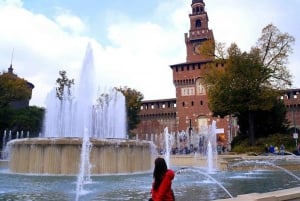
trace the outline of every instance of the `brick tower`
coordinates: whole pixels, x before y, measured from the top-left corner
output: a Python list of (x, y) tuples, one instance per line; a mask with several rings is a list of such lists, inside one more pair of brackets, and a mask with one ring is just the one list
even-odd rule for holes
[[(134, 133), (139, 133), (141, 138), (148, 139), (146, 134), (158, 134), (162, 132), (165, 127), (169, 127), (169, 131), (175, 132), (180, 131), (193, 131), (193, 133), (201, 133), (201, 128), (211, 125), (213, 119), (217, 121), (217, 128), (223, 128), (218, 130), (217, 140), (217, 144), (224, 146), (230, 149), (230, 143), (238, 132), (237, 118), (230, 115), (223, 118), (213, 117), (208, 105), (208, 98), (203, 83), (203, 70), (213, 59), (201, 54), (200, 50), (205, 41), (209, 41), (214, 42), (213, 31), (208, 28), (208, 16), (205, 8), (205, 4), (203, 0), (192, 0), (191, 8), (193, 13), (189, 14), (190, 26), (189, 32), (184, 34), (184, 39), (186, 46), (186, 62), (177, 64), (170, 65), (173, 76), (173, 82), (176, 92), (176, 98), (153, 100), (148, 100), (142, 101), (141, 110), (139, 116), (141, 121)], [(299, 133), (299, 113), (300, 109), (299, 98), (300, 89), (290, 89), (283, 92), (282, 99), (287, 108), (287, 117), (292, 124), (291, 127), (291, 133)], [(224, 64), (215, 63), (217, 68), (223, 68)]]
[(185, 41), (187, 53), (187, 62), (193, 62), (206, 61), (209, 60), (202, 55), (201, 55), (199, 51), (200, 47), (204, 41), (210, 40), (214, 40), (213, 33), (213, 31), (208, 28), (208, 16), (206, 11), (205, 10), (205, 3), (201, 0), (193, 0), (191, 5), (192, 9), (192, 14), (189, 15), (190, 21), (190, 27), (189, 34), (185, 32)]
[[(163, 128), (168, 127), (170, 131), (187, 131), (190, 133), (201, 133), (201, 128), (211, 125), (212, 120), (216, 120), (218, 128), (223, 128), (224, 132), (219, 132), (217, 136), (217, 143), (223, 145), (227, 146), (231, 138), (230, 117), (225, 117), (224, 119), (213, 117), (208, 105), (208, 100), (205, 88), (203, 84), (203, 70), (208, 63), (212, 62), (213, 59), (201, 54), (199, 50), (205, 41), (214, 41), (213, 31), (208, 28), (208, 16), (205, 8), (205, 4), (203, 0), (192, 0), (191, 8), (193, 13), (189, 14), (190, 26), (189, 32), (184, 34), (184, 39), (186, 46), (186, 62), (177, 64), (170, 65), (173, 76), (173, 82), (176, 92), (176, 98), (163, 100), (151, 100), (143, 101), (140, 114), (141, 122), (135, 132), (141, 134), (140, 137), (148, 138), (144, 134), (157, 133), (161, 132)], [(223, 64), (215, 64), (222, 69)]]
[[(193, 13), (189, 14), (190, 26), (189, 33), (184, 34), (187, 55), (185, 63), (175, 64), (170, 66), (173, 73), (173, 82), (176, 89), (176, 108), (177, 112), (176, 116), (178, 124), (178, 129), (186, 131), (186, 130), (193, 131), (197, 133), (200, 131), (201, 127), (209, 125), (213, 119), (212, 114), (208, 107), (208, 101), (206, 91), (203, 85), (203, 70), (206, 64), (212, 61), (212, 58), (208, 58), (201, 54), (199, 50), (205, 41), (211, 40), (214, 41), (213, 31), (208, 28), (208, 16), (205, 8), (205, 4), (203, 0), (193, 0), (191, 5)], [(226, 120), (222, 119), (217, 119), (217, 127), (224, 128), (223, 138), (228, 126)]]

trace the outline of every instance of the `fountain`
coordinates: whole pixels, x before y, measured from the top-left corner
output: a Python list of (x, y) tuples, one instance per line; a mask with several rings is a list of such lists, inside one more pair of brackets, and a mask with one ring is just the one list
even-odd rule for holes
[[(122, 107), (124, 100), (117, 91), (110, 91), (99, 100), (98, 104), (92, 102), (91, 90), (85, 90), (90, 85), (83, 80), (91, 82), (87, 74), (81, 79), (78, 91), (70, 94), (83, 93), (73, 97), (64, 92), (65, 100), (56, 102), (55, 91), (50, 92), (48, 101), (45, 130), (39, 138), (16, 139), (8, 143), (10, 150), (10, 158), (8, 166), (0, 162), (0, 200), (15, 200), (64, 201), (83, 200), (87, 201), (100, 200), (129, 200), (134, 201), (147, 200), (150, 196), (152, 177), (151, 168), (153, 160), (151, 152), (151, 143), (143, 141), (130, 140), (126, 139), (126, 128), (122, 118), (126, 116)], [(206, 137), (208, 153), (207, 160), (207, 166), (203, 167), (190, 165), (183, 167), (172, 163), (173, 156), (169, 155), (174, 139), (166, 127), (164, 131), (166, 146), (166, 157), (170, 168), (174, 169), (177, 174), (173, 182), (173, 188), (177, 201), (193, 200), (204, 201), (229, 198), (248, 193), (261, 193), (299, 187), (293, 190), (299, 193), (300, 187), (299, 179), (300, 175), (299, 167), (289, 171), (274, 164), (266, 162), (256, 168), (249, 171), (249, 162), (242, 158), (238, 161), (234, 159), (223, 160), (227, 170), (217, 169), (216, 160), (216, 136), (217, 130), (213, 121), (212, 127), (208, 128)], [(92, 49), (88, 47), (83, 68), (86, 73), (92, 67)], [(251, 166), (255, 166), (252, 159)], [(263, 166), (273, 167), (267, 169)], [(48, 108), (59, 108), (57, 110)]]
[(2, 151), (0, 152), (1, 154), (0, 155), (0, 159), (5, 160), (7, 159), (7, 155), (6, 144), (6, 130), (5, 130), (3, 135), (2, 144)]
[(76, 89), (65, 87), (62, 94), (62, 98), (58, 100), (55, 89), (48, 95), (47, 102), (47, 107), (45, 119), (45, 130), (39, 138), (16, 139), (9, 142), (8, 146), (10, 150), (9, 166), (10, 172), (16, 173), (76, 175), (83, 170), (84, 175), (97, 174), (106, 174), (129, 173), (148, 171), (152, 168), (152, 162), (151, 143), (147, 141), (128, 140), (126, 133), (126, 119), (125, 98), (121, 93), (113, 89), (108, 92), (104, 92), (100, 94), (98, 99), (93, 102), (94, 96), (94, 78), (93, 52), (91, 46), (88, 45), (82, 68), (81, 76)]
[(207, 172), (202, 171), (201, 169), (189, 168), (183, 168), (179, 170), (175, 173), (178, 174), (176, 175), (181, 174), (185, 172), (195, 172), (199, 174), (201, 174), (208, 178), (214, 182), (221, 188), (232, 198), (233, 198), (233, 197), (229, 191), (219, 182), (208, 173), (211, 173), (210, 170)]
[[(176, 155), (172, 155), (169, 162), (171, 165), (175, 165), (184, 164), (185, 160), (187, 164), (198, 167), (206, 167), (209, 172), (213, 172), (218, 170), (219, 166), (217, 150), (217, 143), (216, 135), (219, 131), (216, 127), (216, 121), (212, 121), (212, 124), (208, 126), (202, 126), (199, 133), (191, 132), (188, 136), (183, 132), (178, 133), (177, 136), (171, 135), (173, 139), (176, 138), (177, 140), (175, 146), (183, 147), (183, 146), (187, 147), (186, 143), (190, 146), (190, 150), (185, 152), (179, 151)], [(168, 142), (167, 137), (164, 143)], [(182, 141), (183, 145), (179, 142)], [(172, 146), (174, 143), (172, 141)]]
[(212, 172), (214, 168), (213, 163), (213, 154), (211, 142), (209, 140), (207, 148), (207, 168), (209, 172)]
[(174, 144), (174, 139), (171, 133), (168, 132), (168, 128), (167, 126), (164, 130), (164, 135), (165, 149), (164, 158), (166, 162), (168, 168), (169, 166), (170, 168), (170, 156), (173, 144)]
[(216, 162), (215, 162), (217, 159), (217, 148), (216, 141), (217, 143), (216, 135), (217, 131), (216, 130), (216, 121), (213, 120), (211, 126), (209, 126), (207, 134), (207, 142), (208, 140), (207, 147), (207, 167), (209, 172), (216, 170)]

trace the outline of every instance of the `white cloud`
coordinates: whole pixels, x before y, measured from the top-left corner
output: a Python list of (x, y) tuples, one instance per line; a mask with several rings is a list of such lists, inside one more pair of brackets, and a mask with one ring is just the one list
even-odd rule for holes
[(209, 27), (213, 30), (215, 39), (219, 42), (225, 42), (228, 47), (233, 42), (237, 43), (240, 48), (244, 51), (248, 51), (254, 45), (261, 34), (261, 30), (270, 23), (272, 23), (279, 28), (280, 32), (286, 32), (295, 37), (296, 41), (294, 53), (289, 56), (290, 63), (288, 67), (290, 71), (294, 76), (293, 85), (294, 88), (300, 88), (300, 80), (298, 76), (300, 73), (300, 68), (298, 68), (300, 61), (300, 44), (298, 40), (300, 40), (300, 29), (296, 28), (299, 23), (300, 19), (297, 9), (300, 5), (300, 1), (296, 0), (290, 0), (288, 3), (284, 1), (276, 0), (251, 1), (245, 0), (228, 0), (224, 3), (218, 0), (206, 1), (206, 6), (209, 17)]
[(0, 6), (7, 5), (5, 6), (9, 5), (11, 6), (22, 7), (23, 5), (23, 4), (22, 0), (0, 0)]
[[(179, 47), (173, 40), (180, 34), (172, 34), (170, 30), (165, 29), (159, 25), (149, 22), (139, 24), (134, 22), (129, 19), (120, 24), (112, 24), (109, 29), (109, 38), (114, 46), (108, 46), (103, 49), (102, 45), (92, 38), (80, 36), (72, 33), (83, 30), (84, 25), (79, 18), (58, 18), (54, 21), (44, 15), (33, 13), (21, 7), (12, 7), (4, 6), (0, 8), (0, 24), (4, 25), (6, 31), (0, 33), (0, 44), (7, 49), (2, 51), (11, 52), (12, 48), (15, 48), (15, 54), (13, 64), (15, 71), (20, 77), (24, 77), (35, 85), (31, 102), (31, 104), (43, 106), (45, 103), (45, 98), (47, 94), (55, 85), (55, 81), (58, 76), (58, 71), (63, 69), (67, 71), (68, 77), (78, 79), (86, 45), (91, 40), (94, 50), (97, 86), (101, 87), (116, 86), (127, 86), (139, 90), (149, 99), (167, 98), (174, 97), (175, 91), (172, 82), (172, 73), (169, 65), (174, 58), (174, 54), (170, 56), (169, 52), (177, 53), (173, 50)], [(10, 58), (1, 58), (0, 63), (9, 66)], [(74, 21), (80, 24), (80, 30), (72, 29), (76, 24), (68, 19), (79, 19)], [(11, 19), (9, 23), (3, 19)], [(69, 30), (65, 30), (66, 26), (69, 26)]]
[[(64, 11), (53, 20), (45, 15), (28, 11), (22, 7), (22, 2), (16, 0), (9, 5), (0, 0), (0, 25), (2, 29), (0, 33), (0, 70), (6, 70), (9, 66), (13, 47), (14, 53), (13, 65), (16, 73), (34, 84), (33, 96), (31, 101), (32, 105), (44, 106), (47, 93), (55, 86), (55, 81), (58, 77), (59, 70), (67, 70), (67, 77), (78, 79), (87, 43), (91, 41), (94, 52), (97, 87), (105, 88), (111, 86), (127, 86), (139, 90), (145, 95), (145, 99), (175, 98), (175, 92), (172, 80), (172, 71), (168, 65), (185, 62), (186, 52), (183, 34), (189, 31), (189, 25), (190, 1), (182, 0), (163, 1), (154, 13), (157, 21), (137, 22), (129, 17), (116, 15), (110, 19), (110, 27), (99, 27), (99, 29), (108, 30), (109, 45), (104, 46), (97, 40), (86, 35), (89, 28), (81, 18)], [(217, 0), (206, 0), (206, 6), (209, 17), (209, 27), (214, 30), (215, 40), (229, 44), (234, 41), (245, 50), (249, 49), (255, 42), (260, 34), (261, 29), (271, 21), (278, 22), (280, 30), (294, 34), (297, 39), (300, 35), (294, 24), (283, 26), (281, 18), (293, 19), (281, 13), (279, 8), (273, 8), (274, 4), (269, 5), (268, 18), (264, 9), (267, 5), (254, 3), (248, 5), (245, 0), (237, 1), (229, 0), (222, 4)], [(296, 42), (295, 51), (290, 60), (290, 67), (293, 74), (300, 74), (298, 66), (300, 57), (299, 43)], [(299, 88), (300, 84), (299, 78), (295, 83)], [(296, 16), (295, 23), (300, 18)], [(258, 8), (254, 6), (262, 6)]]
[(0, 38), (1, 50), (4, 54), (0, 59), (1, 68), (6, 71), (5, 66), (9, 66), (12, 49), (14, 49), (14, 54), (13, 63), (14, 71), (19, 76), (26, 79), (35, 85), (31, 102), (31, 104), (43, 106), (48, 89), (55, 86), (55, 81), (58, 76), (58, 71), (63, 69), (67, 70), (69, 77), (77, 77), (78, 73), (84, 53), (85, 47), (90, 39), (86, 37), (75, 36), (70, 33), (65, 31), (55, 22), (43, 15), (30, 12), (23, 8), (16, 6), (12, 6), (2, 5), (0, 8), (0, 24), (3, 29), (0, 33)]
[(114, 46), (114, 48), (108, 46), (105, 52), (103, 52), (104, 58), (99, 59), (102, 63), (101, 68), (106, 72), (103, 72), (107, 77), (110, 76), (110, 80), (106, 80), (114, 86), (125, 85), (132, 88), (135, 88), (143, 93), (147, 99), (162, 98), (167, 98), (174, 97), (175, 89), (172, 83), (172, 71), (168, 66), (173, 58), (167, 53), (177, 46), (173, 41), (174, 38), (168, 33), (169, 32), (156, 24), (149, 23), (139, 24), (129, 22), (125, 24), (114, 24), (109, 29), (109, 33), (110, 39)]
[(78, 34), (82, 33), (86, 30), (86, 26), (85, 25), (81, 20), (79, 17), (70, 15), (71, 14), (64, 14), (57, 16), (55, 20), (61, 27), (71, 31), (73, 33), (78, 33)]

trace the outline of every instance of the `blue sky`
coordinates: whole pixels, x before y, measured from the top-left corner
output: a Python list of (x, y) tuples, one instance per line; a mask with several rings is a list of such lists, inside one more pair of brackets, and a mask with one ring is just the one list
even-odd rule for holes
[[(66, 70), (68, 77), (78, 79), (87, 43), (91, 43), (95, 59), (95, 74), (98, 88), (107, 88), (111, 86), (127, 86), (141, 91), (147, 99), (175, 98), (175, 89), (172, 83), (172, 72), (168, 65), (185, 62), (186, 54), (184, 35), (189, 29), (189, 19), (188, 15), (191, 11), (191, 0), (102, 0), (13, 0), (0, 0), (0, 71), (6, 71), (10, 64), (12, 51), (14, 49), (13, 65), (15, 73), (33, 83), (35, 87), (30, 105), (44, 106), (47, 94), (55, 87), (55, 81), (58, 77), (59, 70)], [(271, 22), (283, 32), (287, 32), (295, 37), (294, 53), (290, 57), (290, 63), (288, 67), (294, 77), (294, 87), (300, 88), (300, 72), (300, 17), (299, 12), (300, 0), (262, 0), (258, 1), (240, 0), (205, 0), (206, 7), (209, 17), (209, 28), (213, 30), (215, 39), (228, 45), (235, 41), (241, 49), (247, 51), (254, 45), (261, 33), (262, 28)]]

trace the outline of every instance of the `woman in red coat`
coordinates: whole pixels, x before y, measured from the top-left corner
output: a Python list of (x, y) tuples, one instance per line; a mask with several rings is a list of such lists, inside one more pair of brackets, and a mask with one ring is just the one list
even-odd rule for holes
[(159, 157), (160, 158), (156, 158), (155, 163), (155, 165), (153, 175), (154, 180), (152, 186), (151, 192), (153, 201), (173, 201), (175, 200), (172, 188), (172, 179), (173, 181), (175, 175), (173, 171), (169, 169), (167, 169), (167, 167), (166, 163), (164, 159)]

